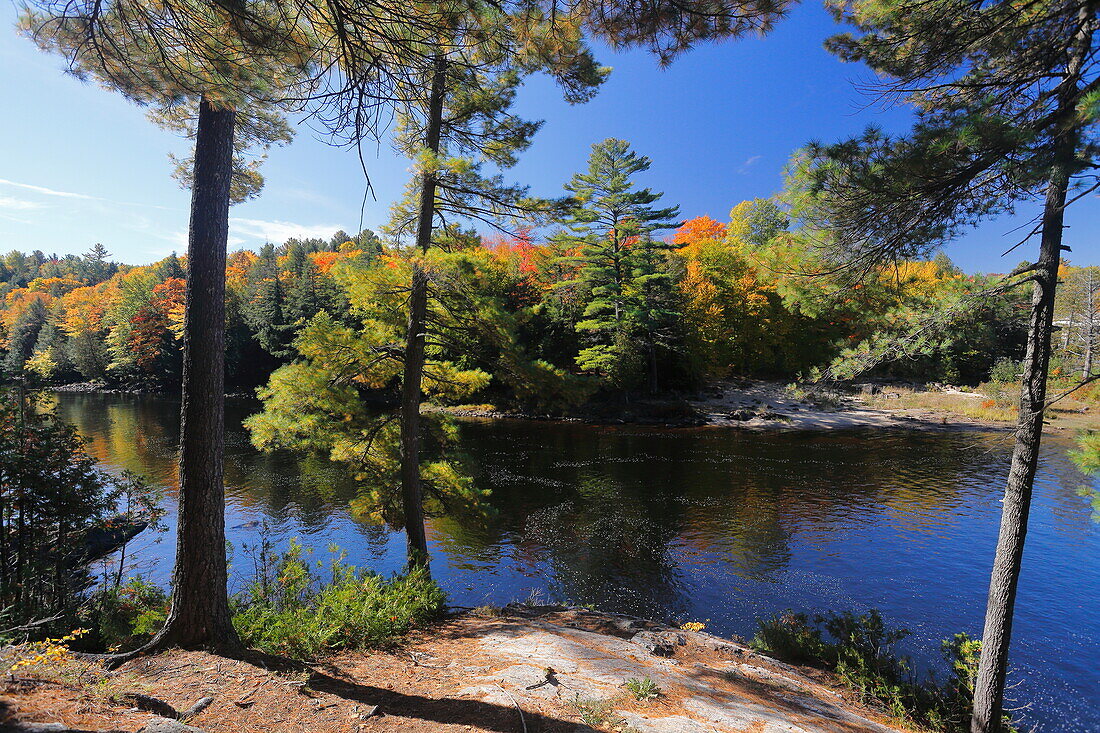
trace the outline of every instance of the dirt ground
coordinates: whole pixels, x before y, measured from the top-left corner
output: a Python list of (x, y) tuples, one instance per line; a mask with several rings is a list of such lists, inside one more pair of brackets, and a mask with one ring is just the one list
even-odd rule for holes
[[(174, 651), (130, 662), (112, 673), (89, 661), (67, 660), (7, 673), (0, 684), (0, 721), (19, 731), (16, 721), (59, 723), (79, 731), (137, 730), (152, 718), (127, 695), (135, 693), (156, 697), (181, 711), (207, 695), (214, 701), (186, 723), (212, 733), (249, 732), (470, 731), (504, 733), (565, 732), (601, 730), (646, 733), (743, 733), (895, 731), (880, 716), (851, 702), (820, 673), (796, 669), (761, 656), (740, 645), (702, 633), (672, 629), (647, 622), (572, 609), (510, 607), (501, 615), (463, 614), (413, 634), (402, 647), (384, 652), (339, 654), (316, 663), (273, 669), (198, 652)], [(655, 698), (638, 700), (624, 684), (630, 679), (651, 679), (661, 692)]]

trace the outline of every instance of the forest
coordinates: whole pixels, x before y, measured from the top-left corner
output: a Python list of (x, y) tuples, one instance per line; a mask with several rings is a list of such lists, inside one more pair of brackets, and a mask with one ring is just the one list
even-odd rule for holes
[[(842, 369), (879, 345), (910, 333), (916, 324), (941, 320), (924, 341), (859, 373), (864, 378), (974, 386), (987, 381), (998, 362), (1020, 362), (1026, 339), (1026, 296), (1016, 292), (984, 296), (1002, 276), (963, 273), (944, 255), (892, 265), (858, 282), (819, 274), (814, 252), (773, 199), (736, 203), (725, 224), (705, 216), (663, 223), (667, 232), (625, 233), (619, 251), (606, 244), (611, 227), (573, 231), (566, 220), (541, 238), (531, 227), (511, 236), (456, 229), (439, 248), (436, 298), (441, 335), (431, 358), (492, 377), (462, 399), (548, 413), (566, 412), (591, 399), (694, 391), (717, 379), (741, 377), (808, 381), (830, 367)], [(114, 263), (101, 244), (84, 255), (12, 254), (3, 257), (1, 319), (6, 377), (53, 385), (95, 381), (108, 388), (163, 389), (179, 388), (186, 258), (174, 255), (148, 266)], [(273, 371), (318, 350), (321, 338), (344, 338), (375, 346), (402, 339), (400, 318), (379, 330), (378, 313), (398, 315), (403, 303), (396, 282), (408, 277), (402, 244), (366, 230), (354, 236), (338, 231), (328, 240), (296, 240), (228, 254), (226, 273), (226, 378), (228, 391), (247, 392), (265, 384)], [(1053, 370), (1089, 374), (1096, 333), (1098, 279), (1095, 268), (1063, 265), (1057, 317), (1062, 324)], [(377, 400), (397, 382), (381, 381)]]

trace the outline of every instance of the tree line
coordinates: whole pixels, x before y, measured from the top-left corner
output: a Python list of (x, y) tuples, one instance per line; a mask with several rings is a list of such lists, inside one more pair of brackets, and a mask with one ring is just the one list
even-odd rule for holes
[[(885, 265), (857, 283), (823, 275), (808, 233), (793, 229), (785, 209), (772, 198), (736, 203), (725, 223), (704, 215), (680, 222), (677, 207), (653, 208), (663, 195), (637, 186), (635, 178), (650, 162), (619, 139), (595, 144), (589, 166), (565, 184), (565, 196), (541, 230), (521, 225), (516, 233), (479, 234), (473, 227), (451, 227), (427, 273), (437, 300), (452, 309), (477, 309), (476, 317), (432, 320), (434, 359), (487, 374), (461, 399), (550, 412), (574, 409), (586, 401), (696, 390), (711, 381), (730, 377), (807, 378), (879, 342), (891, 342), (918, 324), (996, 286), (1000, 275), (965, 274), (944, 254)], [(174, 386), (180, 379), (186, 259), (172, 255), (149, 266), (118, 265), (99, 244), (84, 256), (11, 253), (0, 260), (0, 333), (5, 374), (53, 384), (95, 379), (119, 386)], [(226, 379), (229, 390), (245, 391), (264, 384), (275, 369), (316, 352), (316, 340), (344, 327), (365, 343), (397, 338), (405, 296), (398, 279), (408, 276), (409, 251), (392, 223), (379, 234), (336, 232), (330, 239), (293, 240), (229, 254), (225, 277)], [(986, 380), (996, 363), (1018, 362), (1024, 352), (1026, 298), (1010, 293), (976, 300), (902, 358), (882, 362), (871, 375), (916, 381), (974, 385)], [(1064, 320), (1057, 368), (1069, 372), (1090, 369), (1098, 307), (1095, 268), (1063, 265), (1059, 312)], [(382, 405), (401, 379), (395, 372), (375, 381), (373, 404)], [(377, 331), (380, 309), (395, 313), (388, 334)]]

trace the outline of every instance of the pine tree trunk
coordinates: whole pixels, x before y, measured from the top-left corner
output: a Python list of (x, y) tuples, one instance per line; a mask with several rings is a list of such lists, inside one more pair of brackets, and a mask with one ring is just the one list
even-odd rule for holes
[[(409, 566), (427, 566), (429, 561), (424, 522), (420, 476), (421, 419), (420, 410), (425, 354), (427, 304), (429, 281), (419, 260), (413, 259), (409, 314), (402, 386), (401, 409), (401, 469), (402, 493)], [(431, 246), (435, 212), (436, 175), (433, 169), (422, 174), (416, 238), (420, 258), (426, 255)], [(445, 62), (442, 57), (436, 57), (428, 108), (428, 122), (425, 145), (433, 154), (439, 151), (444, 88)]]
[(1042, 220), (1040, 253), (1034, 276), (1035, 280), (1015, 442), (1003, 503), (1001, 523), (989, 589), (979, 668), (975, 683), (971, 733), (998, 733), (1002, 728), (1004, 695), (1013, 616), (1042, 431), (1047, 380), (1052, 346), (1053, 321), (1064, 226), (1064, 210), (1080, 134), (1074, 117), (1081, 66), (1090, 49), (1095, 20), (1088, 8), (1082, 7), (1076, 42), (1058, 93), (1059, 105), (1067, 121), (1052, 141), (1053, 163), (1048, 181)]
[(184, 329), (178, 523), (171, 609), (165, 627), (151, 645), (232, 650), (240, 645), (231, 621), (227, 593), (223, 469), (224, 437), (224, 312), (225, 270), (235, 117), (235, 110), (216, 108), (204, 98), (199, 107), (188, 251), (188, 267)]

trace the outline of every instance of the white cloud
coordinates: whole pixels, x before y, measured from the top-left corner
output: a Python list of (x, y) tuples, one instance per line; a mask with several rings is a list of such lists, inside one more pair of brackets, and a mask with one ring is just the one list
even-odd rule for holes
[(35, 222), (21, 218), (13, 216), (0, 212), (0, 219), (11, 221), (21, 224), (28, 225), (33, 225)]
[(39, 186), (11, 181), (6, 179), (0, 179), (0, 184), (15, 187), (45, 195), (59, 197), (89, 200), (104, 200), (97, 197), (84, 194), (57, 190)]
[(746, 159), (742, 165), (737, 169), (737, 173), (743, 175), (747, 174), (751, 167), (752, 167), (764, 157), (761, 155), (755, 155)]
[(249, 240), (259, 240), (279, 244), (292, 237), (301, 239), (312, 238), (318, 238), (327, 239), (341, 228), (337, 225), (332, 224), (318, 225), (307, 225), (290, 222), (239, 218), (230, 218), (230, 228), (232, 235)]
[(12, 210), (26, 210), (43, 208), (43, 204), (27, 200), (10, 197), (0, 194), (0, 208)]
[(132, 206), (164, 210), (173, 210), (169, 207), (155, 204), (119, 201), (81, 193), (59, 190), (0, 178), (0, 186), (9, 186), (32, 192), (40, 195), (94, 202), (88, 206), (96, 206), (103, 204), (118, 206)]

